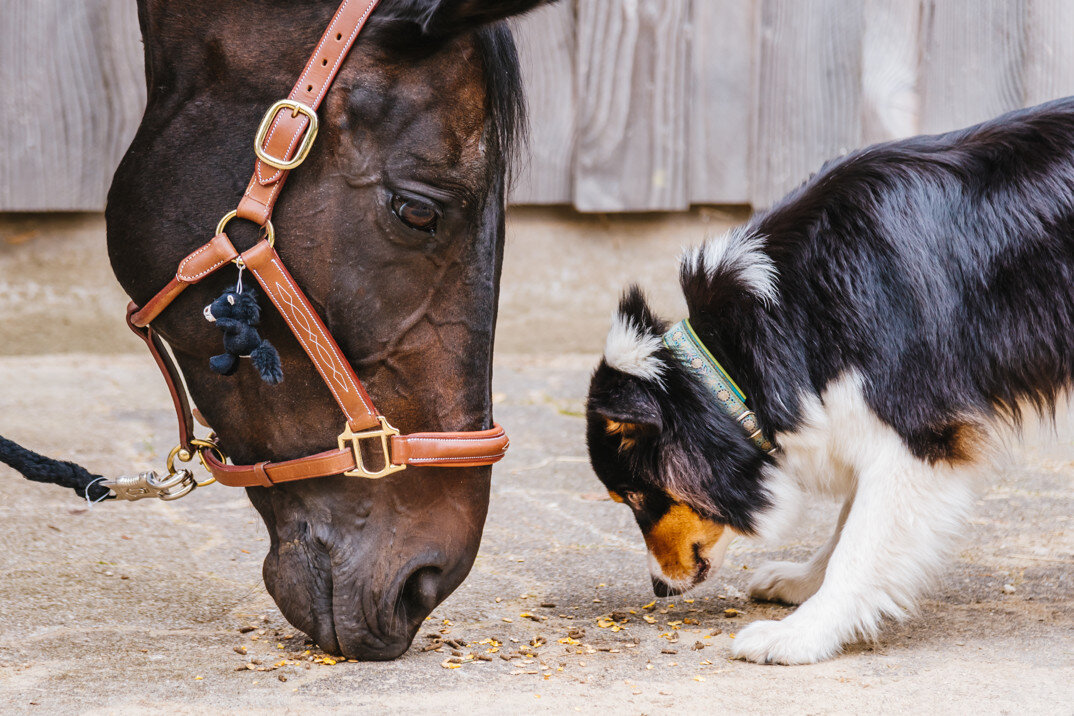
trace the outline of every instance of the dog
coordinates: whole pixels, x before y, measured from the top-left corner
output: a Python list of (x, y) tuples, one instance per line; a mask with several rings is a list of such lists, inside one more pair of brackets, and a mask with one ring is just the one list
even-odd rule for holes
[(717, 570), (734, 535), (779, 539), (792, 526), (803, 495), (833, 496), (844, 502), (831, 538), (805, 563), (769, 562), (752, 575), (751, 597), (801, 606), (782, 621), (756, 621), (736, 634), (732, 656), (761, 663), (804, 664), (829, 659), (855, 640), (875, 638), (886, 619), (903, 619), (934, 578), (963, 531), (980, 486), (1002, 444), (1030, 418), (1051, 419), (1070, 388), (1074, 366), (1074, 97), (1015, 112), (964, 130), (879, 144), (833, 160), (791, 194), (744, 225), (683, 254), (680, 277), (689, 319), (671, 327), (653, 313), (637, 286), (626, 292), (619, 305), (587, 399), (587, 441), (593, 469), (614, 499), (629, 505), (644, 536), (656, 595), (674, 595), (701, 583)]

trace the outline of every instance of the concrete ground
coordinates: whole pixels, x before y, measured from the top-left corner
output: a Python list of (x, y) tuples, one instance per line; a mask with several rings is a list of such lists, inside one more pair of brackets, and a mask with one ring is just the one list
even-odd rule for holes
[[(22, 481), (0, 468), (0, 698), (10, 712), (53, 713), (350, 712), (366, 707), (382, 711), (538, 711), (848, 713), (1074, 713), (1074, 434), (1065, 429), (1049, 442), (1034, 437), (984, 493), (963, 544), (942, 582), (907, 623), (889, 625), (877, 643), (853, 647), (834, 661), (806, 667), (761, 666), (728, 660), (732, 635), (754, 619), (783, 617), (789, 608), (749, 602), (742, 594), (751, 569), (775, 557), (801, 559), (823, 539), (835, 513), (833, 505), (816, 504), (795, 542), (768, 548), (743, 542), (733, 545), (722, 572), (690, 598), (654, 600), (645, 569), (643, 544), (626, 508), (605, 499), (584, 458), (582, 400), (616, 290), (631, 273), (670, 285), (677, 247), (727, 223), (721, 214), (610, 221), (516, 211), (504, 282), (504, 304), (495, 382), (497, 418), (512, 432), (512, 453), (495, 469), (491, 507), (480, 554), (468, 580), (435, 612), (409, 652), (394, 663), (329, 663), (282, 619), (262, 586), (259, 567), (267, 542), (264, 527), (241, 491), (212, 485), (176, 503), (103, 504), (90, 509), (62, 490)], [(0, 220), (0, 397), (0, 434), (111, 475), (158, 467), (175, 437), (169, 401), (152, 364), (122, 332), (120, 295), (109, 285), (82, 280), (83, 273), (110, 281), (94, 217), (70, 217), (66, 229), (26, 219), (19, 233)], [(450, 669), (451, 649), (424, 651), (428, 635), (459, 641), (465, 664)], [(60, 330), (48, 322), (65, 303), (83, 327)], [(674, 291), (665, 286), (657, 301), (674, 313)], [(587, 262), (611, 252), (598, 275)], [(35, 326), (52, 338), (32, 345)], [(622, 622), (618, 632), (603, 618), (612, 613)], [(472, 652), (492, 660), (464, 660)]]

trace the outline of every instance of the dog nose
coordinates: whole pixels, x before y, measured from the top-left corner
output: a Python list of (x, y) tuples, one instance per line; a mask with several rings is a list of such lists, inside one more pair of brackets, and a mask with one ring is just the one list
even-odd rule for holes
[(680, 594), (684, 591), (682, 588), (674, 586), (652, 575), (651, 579), (654, 592), (657, 596), (663, 598)]

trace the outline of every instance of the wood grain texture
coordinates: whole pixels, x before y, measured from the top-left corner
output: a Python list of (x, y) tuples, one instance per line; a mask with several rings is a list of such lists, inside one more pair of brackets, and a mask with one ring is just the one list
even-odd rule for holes
[(1021, 106), (1025, 95), (1023, 79), (1023, 61), (1026, 48), (1025, 23), (1026, 0), (926, 0), (923, 7), (922, 25), (921, 108), (921, 131), (928, 133), (942, 132), (973, 124)]
[(574, 205), (581, 211), (623, 211), (682, 210), (689, 205), (686, 189), (686, 102), (688, 0), (576, 0), (577, 55), (576, 100), (578, 131), (574, 168)]
[(920, 0), (865, 0), (864, 28), (861, 83), (863, 92), (862, 143), (869, 144), (918, 134), (920, 116), (920, 100), (917, 91), (917, 82), (919, 67), (919, 32), (922, 8)]
[(690, 60), (687, 100), (688, 120), (688, 197), (692, 204), (748, 203), (750, 199), (750, 170), (749, 141), (753, 109), (752, 82), (754, 3), (750, 0), (694, 0), (689, 20)]
[[(514, 22), (531, 114), (532, 141), (518, 168), (511, 201), (517, 204), (572, 204), (584, 211), (680, 210), (692, 203), (749, 203), (762, 208), (805, 179), (826, 160), (860, 145), (915, 134), (963, 127), (1015, 108), (1074, 93), (1074, 3), (1069, 0), (563, 0)], [(0, 211), (102, 210), (111, 174), (137, 126), (145, 95), (135, 8), (133, 0), (0, 0), (0, 191)]]
[(568, 204), (572, 198), (575, 125), (574, 95), (575, 49), (574, 9), (572, 2), (561, 2), (540, 9), (512, 23), (521, 62), (529, 114), (530, 140), (529, 151), (520, 156), (510, 200), (516, 204)]
[(862, 65), (863, 5), (857, 0), (759, 0), (760, 12), (756, 36), (755, 119), (752, 148), (753, 184), (750, 202), (756, 207), (764, 207), (787, 192), (820, 167), (823, 162), (862, 144)]
[(1023, 74), (1024, 90), (1023, 103), (1027, 105), (1037, 104), (1051, 99), (1074, 95), (1074, 42), (1071, 37), (1074, 32), (1074, 3), (1069, 0), (1027, 0), (1025, 23), (1026, 41)]
[(29, 211), (102, 210), (111, 176), (136, 129), (144, 103), (145, 91), (142, 76), (142, 55), (134, 3), (123, 0), (33, 0), (0, 0), (0, 84), (5, 98), (0, 104), (0, 147), (4, 147), (0, 168), (0, 210)]

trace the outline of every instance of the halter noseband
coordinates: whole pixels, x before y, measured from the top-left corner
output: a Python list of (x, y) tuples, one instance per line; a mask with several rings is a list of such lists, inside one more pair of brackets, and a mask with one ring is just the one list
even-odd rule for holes
[[(185, 471), (175, 471), (174, 458), (188, 463), (195, 455), (218, 482), (231, 486), (271, 486), (279, 483), (340, 474), (377, 479), (405, 469), (409, 465), (459, 467), (490, 465), (502, 459), (509, 444), (504, 429), (498, 425), (483, 431), (402, 434), (380, 414), (340, 348), (275, 251), (275, 231), (271, 221), (272, 210), (288, 174), (304, 161), (316, 136), (318, 122), (316, 112), (358, 34), (380, 0), (343, 0), (288, 98), (274, 103), (263, 117), (253, 146), (257, 157), (254, 174), (237, 208), (222, 219), (213, 238), (182, 260), (173, 279), (141, 308), (132, 303), (128, 306), (127, 325), (146, 342), (169, 387), (178, 418), (180, 442), (168, 458), (169, 477), (186, 474), (183, 480), (165, 490), (170, 498), (182, 496), (199, 484)], [(345, 417), (345, 427), (337, 438), (337, 449), (293, 460), (229, 466), (215, 436), (205, 439), (194, 438), (193, 417), (185, 391), (181, 389), (180, 372), (150, 324), (184, 289), (232, 262), (250, 271), (276, 307), (325, 382)], [(251, 220), (264, 228), (265, 238), (240, 255), (224, 231), (232, 218)], [(363, 442), (382, 455), (380, 467), (368, 465), (362, 449)], [(136, 499), (120, 486), (109, 485), (121, 497)]]

